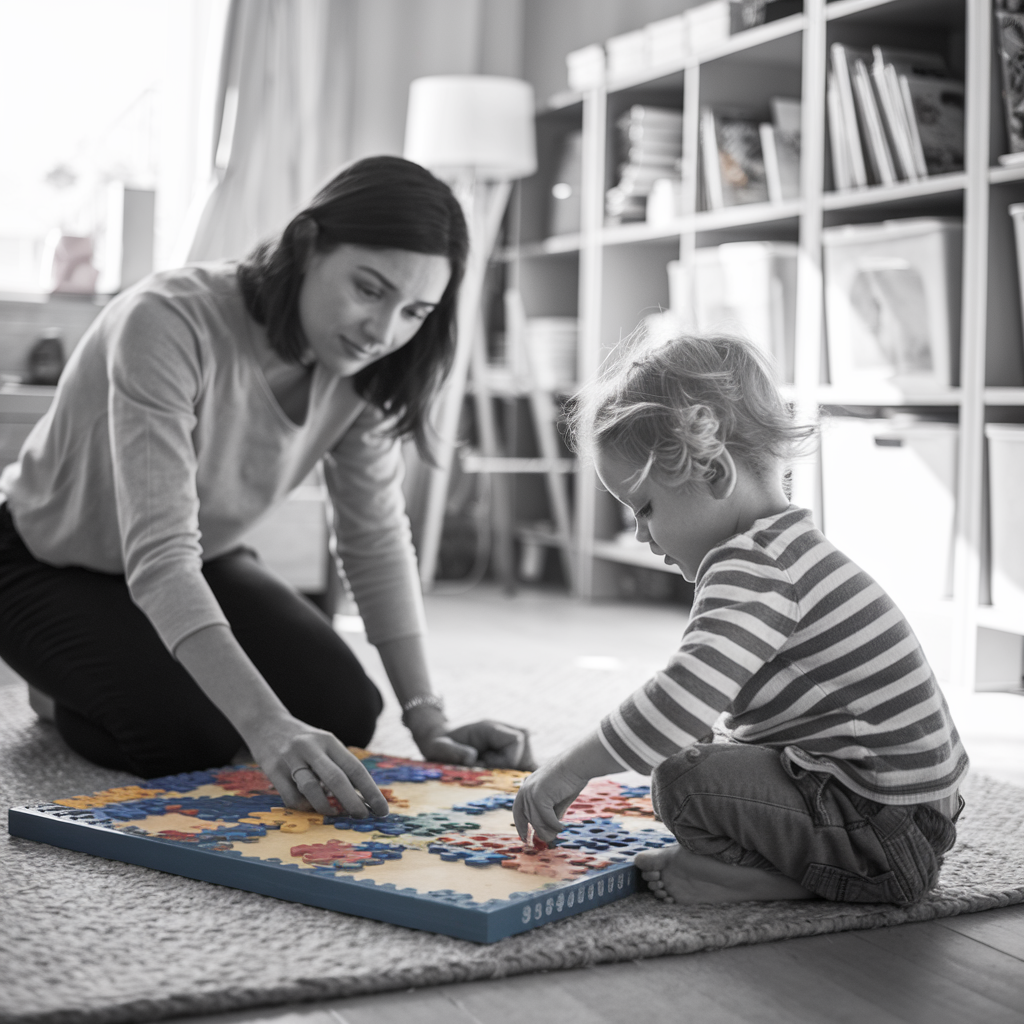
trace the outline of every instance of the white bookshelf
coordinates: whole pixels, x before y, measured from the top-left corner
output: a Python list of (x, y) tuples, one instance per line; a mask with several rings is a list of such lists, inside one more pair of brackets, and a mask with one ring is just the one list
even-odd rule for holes
[[(590, 379), (607, 350), (655, 308), (668, 308), (665, 266), (669, 259), (689, 260), (698, 246), (748, 239), (790, 240), (800, 246), (795, 381), (785, 391), (804, 417), (815, 417), (821, 408), (934, 409), (959, 417), (959, 442), (953, 601), (942, 602), (935, 619), (950, 642), (947, 678), (957, 688), (975, 687), (979, 639), (988, 629), (1024, 636), (1024, 619), (981, 604), (984, 565), (984, 423), (992, 417), (1024, 422), (1024, 366), (1015, 252), (1007, 206), (1024, 200), (1024, 167), (1001, 167), (997, 158), (1006, 149), (997, 68), (993, 66), (992, 0), (804, 0), (804, 13), (733, 36), (714, 51), (653, 73), (563, 97), (539, 118), (543, 165), (545, 141), (572, 127), (583, 130), (582, 222), (579, 234), (530, 241), (520, 248), (526, 305), (532, 315), (550, 314), (557, 281), (575, 281), (580, 329), (579, 375)], [(822, 383), (821, 346), (823, 303), (821, 239), (823, 227), (907, 216), (964, 216), (961, 345), (958, 387), (909, 393), (893, 387), (837, 388)], [(891, 186), (836, 192), (826, 178), (825, 84), (830, 42), (880, 42), (925, 48), (939, 36), (965, 56), (966, 127), (964, 171)], [(700, 104), (765, 105), (772, 95), (801, 95), (803, 148), (800, 201), (700, 211), (697, 187)], [(667, 225), (605, 225), (604, 196), (612, 169), (609, 149), (615, 116), (633, 103), (659, 103), (683, 111), (682, 215)], [(577, 590), (584, 599), (614, 595), (622, 564), (666, 569), (660, 559), (614, 540), (622, 525), (613, 501), (600, 490), (592, 468), (583, 464), (576, 475)], [(796, 468), (794, 500), (820, 511), (818, 469), (812, 462)], [(548, 183), (541, 172), (536, 186), (535, 225)]]

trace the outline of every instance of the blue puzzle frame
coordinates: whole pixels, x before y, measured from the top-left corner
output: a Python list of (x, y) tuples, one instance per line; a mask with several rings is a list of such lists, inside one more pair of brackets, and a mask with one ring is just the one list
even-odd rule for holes
[[(577, 851), (575, 878), (547, 881), (542, 888), (484, 900), (448, 888), (423, 892), (361, 874), (362, 869), (402, 855), (401, 836), (433, 837), (427, 851), (447, 861), (463, 860), (470, 872), (518, 857), (514, 835), (512, 851), (494, 845), (495, 835), (480, 834), (481, 848), (473, 848), (473, 822), (445, 820), (451, 812), (476, 817), (497, 809), (510, 809), (514, 791), (485, 768), (462, 768), (406, 760), (354, 749), (379, 785), (439, 780), (453, 784), (451, 810), (365, 820), (325, 815), (321, 822), (344, 832), (377, 832), (387, 843), (337, 841), (358, 857), (333, 860), (329, 844), (308, 846), (309, 855), (326, 853), (326, 862), (304, 856), (305, 864), (285, 863), (276, 857), (245, 857), (236, 844), (256, 842), (272, 828), (303, 834), (307, 829), (287, 827), (287, 815), (301, 816), (307, 812), (286, 811), (267, 777), (254, 766), (234, 766), (149, 780), (142, 787), (130, 786), (33, 807), (11, 807), (8, 817), (10, 835), (114, 860), (273, 897), (487, 944), (619, 899), (637, 891), (640, 877), (631, 860), (635, 852), (675, 841), (666, 828), (655, 825), (647, 788), (597, 781), (581, 795), (558, 843), (563, 864)], [(190, 815), (200, 831), (147, 832), (131, 823), (166, 811)], [(615, 817), (619, 812), (649, 818), (649, 827), (624, 830)], [(493, 784), (500, 792), (474, 799), (462, 788)], [(225, 796), (191, 795), (194, 789), (211, 783), (223, 788)], [(459, 833), (469, 842), (453, 842), (451, 833)], [(543, 849), (537, 867), (545, 868)], [(275, 820), (275, 808), (286, 820)]]
[(103, 825), (60, 818), (44, 807), (20, 807), (9, 810), (9, 830), (12, 835), (98, 856), (273, 897), (486, 944), (617, 900), (637, 890), (638, 871), (629, 863), (619, 863), (536, 893), (513, 894), (512, 898), (478, 903), (468, 899), (455, 901), (350, 877), (328, 877), (291, 865), (280, 865), (244, 858), (237, 852), (204, 850), (167, 840), (114, 830)]

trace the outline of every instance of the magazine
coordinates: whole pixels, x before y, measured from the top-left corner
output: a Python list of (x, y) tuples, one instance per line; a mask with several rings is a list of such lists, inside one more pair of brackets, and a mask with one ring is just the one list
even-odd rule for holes
[(757, 120), (741, 116), (716, 113), (708, 107), (701, 110), (701, 138), (704, 174), (708, 200), (710, 209), (767, 201), (769, 197), (759, 131)]
[(996, 14), (997, 36), (996, 40), (1001, 64), (1002, 90), (1008, 141), (1008, 152), (1013, 153), (1024, 152), (1024, 14), (1001, 12)]

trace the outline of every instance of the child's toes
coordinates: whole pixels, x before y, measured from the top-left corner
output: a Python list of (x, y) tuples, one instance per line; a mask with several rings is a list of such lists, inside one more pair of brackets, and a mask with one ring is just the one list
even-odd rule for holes
[(661, 872), (658, 870), (652, 870), (650, 871), (643, 871), (641, 874), (643, 879), (649, 882), (659, 880), (661, 877)]

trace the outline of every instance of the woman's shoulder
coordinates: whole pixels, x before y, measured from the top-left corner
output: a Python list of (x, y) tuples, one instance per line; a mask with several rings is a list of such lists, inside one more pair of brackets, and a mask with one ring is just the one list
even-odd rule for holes
[(125, 310), (144, 308), (153, 309), (163, 307), (183, 315), (201, 315), (218, 309), (235, 313), (245, 308), (238, 285), (236, 261), (219, 261), (209, 263), (191, 264), (154, 273), (117, 297), (113, 302)]
[(193, 264), (152, 274), (113, 299), (101, 315), (101, 325), (109, 343), (119, 346), (147, 336), (179, 337), (182, 342), (202, 348), (217, 347), (227, 338), (235, 346), (238, 337), (250, 329), (251, 323), (237, 282), (237, 265), (233, 260), (213, 263)]

